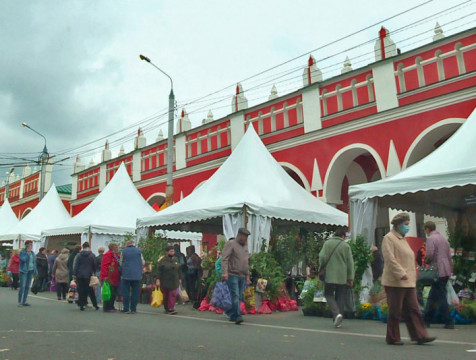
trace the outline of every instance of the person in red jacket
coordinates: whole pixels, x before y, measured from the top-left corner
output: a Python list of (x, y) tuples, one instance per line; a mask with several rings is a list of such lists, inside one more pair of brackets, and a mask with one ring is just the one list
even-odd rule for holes
[(13, 250), (11, 259), (10, 260), (8, 268), (8, 272), (11, 274), (12, 278), (12, 284), (11, 286), (12, 290), (18, 290), (19, 278), (19, 266), (20, 262), (19, 255), (19, 250)]
[(118, 245), (115, 243), (109, 243), (109, 251), (104, 254), (102, 260), (101, 265), (100, 280), (104, 282), (106, 281), (109, 282), (111, 289), (111, 297), (109, 301), (104, 301), (103, 308), (103, 312), (116, 312), (117, 310), (114, 306), (115, 299), (120, 280), (120, 273), (119, 268), (120, 260), (120, 256), (118, 252)]

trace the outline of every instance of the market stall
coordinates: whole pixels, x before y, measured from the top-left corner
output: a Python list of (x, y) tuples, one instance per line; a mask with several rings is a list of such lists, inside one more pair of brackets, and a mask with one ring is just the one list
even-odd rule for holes
[[(19, 221), (13, 211), (9, 203), (8, 199), (6, 199), (3, 204), (0, 208), (0, 234), (5, 234), (9, 232)], [(4, 240), (0, 242), (3, 246), (12, 244), (14, 242), (11, 240)]]

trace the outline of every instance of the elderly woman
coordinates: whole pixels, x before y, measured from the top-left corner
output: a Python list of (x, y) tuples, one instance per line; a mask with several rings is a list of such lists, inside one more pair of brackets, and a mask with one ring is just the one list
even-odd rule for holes
[(60, 255), (55, 259), (52, 270), (52, 275), (55, 278), (57, 295), (58, 300), (66, 300), (66, 295), (68, 290), (69, 278), (68, 260), (69, 256), (69, 249), (65, 248), (61, 250)]
[(117, 292), (120, 280), (120, 272), (119, 268), (120, 260), (120, 256), (118, 252), (119, 248), (117, 243), (111, 243), (108, 245), (109, 251), (104, 254), (101, 261), (101, 265), (100, 280), (104, 282), (108, 282), (110, 286), (111, 290), (111, 295), (110, 300), (104, 302), (103, 307), (103, 311), (111, 313), (117, 311), (114, 305)]
[(405, 236), (409, 230), (410, 218), (408, 213), (399, 213), (390, 221), (393, 226), (392, 230), (384, 237), (382, 245), (382, 251), (384, 259), (384, 266), (382, 278), (382, 285), (384, 285), (386, 291), (389, 310), (388, 316), (386, 342), (390, 345), (404, 345), (401, 340), (399, 328), (402, 312), (404, 313), (406, 325), (412, 341), (416, 342), (420, 345), (434, 341), (435, 337), (429, 337), (422, 318), (419, 308), (416, 291), (416, 275), (415, 256), (413, 251), (407, 242)]
[(177, 289), (181, 283), (181, 273), (180, 264), (175, 256), (175, 250), (173, 246), (169, 245), (166, 248), (166, 255), (160, 259), (157, 265), (157, 275), (156, 286), (160, 287), (161, 292), (163, 293), (164, 299), (163, 303), (166, 314), (173, 315), (177, 313), (175, 306), (177, 294)]

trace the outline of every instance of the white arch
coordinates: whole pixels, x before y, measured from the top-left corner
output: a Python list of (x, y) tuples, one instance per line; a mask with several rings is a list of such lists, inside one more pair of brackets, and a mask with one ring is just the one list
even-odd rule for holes
[(424, 138), (430, 133), (441, 127), (451, 125), (463, 124), (466, 119), (462, 118), (449, 118), (438, 122), (430, 126), (421, 132), (413, 142), (407, 151), (405, 158), (402, 165), (402, 170), (407, 168), (411, 157), (417, 147), (421, 142), (423, 138)]
[[(380, 156), (376, 150), (367, 144), (360, 143), (356, 143), (347, 146), (339, 150), (332, 159), (327, 169), (324, 184), (323, 198), (327, 201), (336, 201), (340, 200), (340, 190), (342, 186), (342, 182), (339, 184), (332, 184), (335, 188), (330, 190), (329, 188), (331, 187), (329, 183), (332, 172), (337, 172), (337, 177), (343, 179), (353, 161), (359, 156), (368, 153), (372, 156), (376, 163), (382, 179), (384, 179), (386, 173), (384, 164)], [(337, 162), (342, 162), (337, 166), (335, 166)], [(336, 194), (337, 189), (336, 186), (338, 187), (338, 194)], [(334, 190), (334, 194), (330, 192)]]
[(156, 193), (155, 193), (151, 195), (147, 198), (146, 202), (149, 203), (149, 200), (156, 196), (161, 196), (165, 199), (166, 198), (166, 194), (162, 192), (158, 192)]
[[(31, 207), (29, 207), (24, 210), (22, 215), (21, 218), (22, 219), (27, 215), (33, 210)], [(25, 215), (25, 213), (29, 210), (28, 214)]]
[(279, 162), (280, 165), (289, 169), (296, 173), (297, 176), (299, 177), (303, 184), (306, 191), (311, 192), (310, 188), (311, 188), (310, 184), (304, 174), (299, 168), (292, 164), (287, 162)]

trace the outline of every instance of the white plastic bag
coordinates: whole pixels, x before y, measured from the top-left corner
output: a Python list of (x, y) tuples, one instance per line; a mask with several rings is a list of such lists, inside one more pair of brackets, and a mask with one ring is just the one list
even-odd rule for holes
[(459, 305), (459, 299), (450, 281), (448, 281), (446, 287), (446, 289), (447, 301), (450, 306), (454, 306)]

